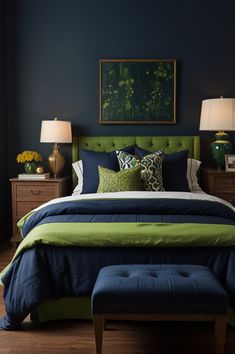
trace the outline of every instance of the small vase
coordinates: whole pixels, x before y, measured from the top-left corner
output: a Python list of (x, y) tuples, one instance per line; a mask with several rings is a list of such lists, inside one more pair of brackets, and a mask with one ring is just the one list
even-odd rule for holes
[(32, 161), (28, 161), (30, 162), (25, 162), (24, 166), (25, 172), (30, 174), (31, 172), (31, 174), (36, 173), (36, 170), (37, 166), (36, 162)]

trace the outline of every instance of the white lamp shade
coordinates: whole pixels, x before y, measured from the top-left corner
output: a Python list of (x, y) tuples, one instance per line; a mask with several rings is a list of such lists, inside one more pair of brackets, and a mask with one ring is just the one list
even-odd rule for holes
[(226, 130), (228, 131), (235, 130), (235, 98), (219, 98), (217, 99), (209, 99), (202, 101), (201, 115), (200, 122), (200, 130), (217, 131), (222, 131)]
[(47, 143), (72, 143), (72, 139), (71, 122), (67, 121), (53, 120), (43, 120), (41, 124), (41, 131), (40, 142)]

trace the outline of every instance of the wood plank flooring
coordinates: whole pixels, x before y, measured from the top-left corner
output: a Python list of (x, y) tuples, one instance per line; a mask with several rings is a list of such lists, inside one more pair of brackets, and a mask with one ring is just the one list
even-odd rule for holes
[[(202, 323), (155, 323), (111, 322), (104, 333), (103, 354), (193, 354), (215, 354), (213, 327), (209, 324)], [(0, 331), (0, 354), (71, 354), (75, 353), (80, 354), (95, 354), (95, 344), (92, 323), (89, 321), (59, 321), (42, 324), (33, 324), (28, 317), (23, 323), (22, 330), (18, 331)], [(235, 328), (228, 328), (225, 349), (225, 354), (235, 354)], [(4, 268), (11, 258), (13, 251), (7, 244), (0, 251), (0, 269)], [(0, 316), (4, 314), (3, 292), (3, 288), (0, 286)]]

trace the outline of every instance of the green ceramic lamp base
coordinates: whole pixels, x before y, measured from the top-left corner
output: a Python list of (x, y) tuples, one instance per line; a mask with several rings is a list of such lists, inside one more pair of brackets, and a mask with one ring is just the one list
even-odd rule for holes
[(232, 144), (227, 140), (228, 138), (228, 134), (223, 132), (224, 131), (221, 131), (215, 134), (215, 136), (216, 140), (211, 144), (211, 149), (212, 155), (218, 168), (224, 168), (225, 164), (225, 156), (226, 154), (230, 154), (232, 148)]

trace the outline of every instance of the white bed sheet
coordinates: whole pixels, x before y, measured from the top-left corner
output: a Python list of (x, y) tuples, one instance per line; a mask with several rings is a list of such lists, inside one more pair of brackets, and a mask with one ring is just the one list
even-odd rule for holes
[(212, 201), (219, 202), (227, 206), (235, 212), (235, 207), (228, 202), (218, 197), (207, 194), (200, 189), (193, 192), (169, 192), (163, 191), (165, 192), (133, 191), (124, 192), (102, 193), (96, 193), (75, 195), (59, 198), (54, 199), (40, 206), (33, 210), (39, 210), (44, 207), (53, 204), (61, 202), (76, 201), (82, 200), (101, 199), (126, 199), (130, 198), (139, 199), (167, 198), (183, 199), (188, 200), (199, 200)]

